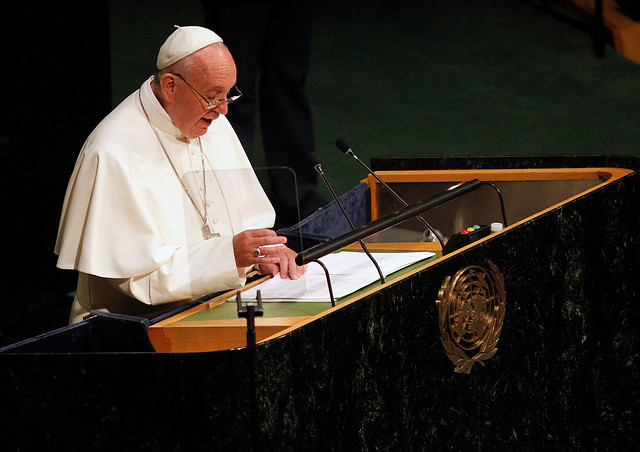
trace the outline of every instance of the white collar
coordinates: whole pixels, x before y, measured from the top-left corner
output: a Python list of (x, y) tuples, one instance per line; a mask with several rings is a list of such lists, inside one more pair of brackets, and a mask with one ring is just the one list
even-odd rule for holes
[(180, 130), (175, 125), (168, 114), (162, 106), (156, 97), (151, 86), (152, 77), (143, 83), (140, 89), (140, 99), (151, 123), (154, 127), (164, 132), (172, 135), (184, 142), (186, 139)]

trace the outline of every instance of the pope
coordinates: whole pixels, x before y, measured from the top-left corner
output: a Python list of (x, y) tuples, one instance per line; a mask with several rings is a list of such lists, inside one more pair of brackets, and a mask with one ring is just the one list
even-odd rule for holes
[(205, 27), (187, 26), (177, 28), (167, 39), (158, 52), (155, 74), (110, 113), (88, 137), (77, 159), (65, 196), (55, 250), (58, 255), (57, 267), (78, 271), (78, 286), (71, 310), (70, 323), (78, 322), (93, 309), (152, 318), (189, 301), (211, 293), (240, 287), (245, 284), (247, 275), (254, 271), (297, 280), (307, 269), (295, 264), (296, 253), (285, 245), (286, 239), (272, 230), (275, 212), (261, 186), (237, 137), (225, 116), (231, 103), (242, 95), (236, 84), (236, 67), (232, 56), (220, 37)]

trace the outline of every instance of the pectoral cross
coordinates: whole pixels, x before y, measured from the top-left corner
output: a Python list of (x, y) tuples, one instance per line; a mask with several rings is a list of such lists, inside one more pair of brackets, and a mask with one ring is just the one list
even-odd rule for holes
[(220, 233), (212, 233), (208, 224), (204, 224), (206, 225), (203, 225), (202, 230), (203, 238), (206, 240), (216, 237), (220, 237)]

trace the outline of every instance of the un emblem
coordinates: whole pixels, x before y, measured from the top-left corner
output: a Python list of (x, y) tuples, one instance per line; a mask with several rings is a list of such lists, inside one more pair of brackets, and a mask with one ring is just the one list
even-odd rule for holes
[[(455, 367), (454, 371), (458, 373), (469, 373), (476, 361), (484, 366), (484, 362), (494, 356), (497, 351), (497, 343), (501, 332), (506, 309), (504, 279), (493, 262), (487, 261), (488, 269), (478, 266), (470, 266), (460, 270), (453, 276), (446, 277), (441, 286), (437, 300), (441, 338), (445, 351)], [(468, 356), (475, 351), (475, 355)]]

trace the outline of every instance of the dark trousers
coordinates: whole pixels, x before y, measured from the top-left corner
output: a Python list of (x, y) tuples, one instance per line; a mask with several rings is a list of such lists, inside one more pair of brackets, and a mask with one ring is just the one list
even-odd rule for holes
[[(315, 171), (308, 161), (308, 154), (314, 151), (314, 134), (310, 107), (304, 88), (309, 66), (313, 5), (313, 0), (238, 1), (202, 0), (207, 26), (220, 35), (234, 57), (238, 72), (238, 85), (244, 96), (231, 106), (227, 116), (250, 157), (255, 136), (256, 112), (259, 111), (261, 130), (266, 160), (269, 167), (270, 196), (281, 224), (292, 224), (298, 221), (298, 201), (300, 206), (300, 216), (303, 218), (325, 203), (315, 192), (317, 180)], [(294, 182), (293, 173), (297, 182), (297, 196)], [(286, 167), (292, 170), (284, 170), (280, 167)]]

